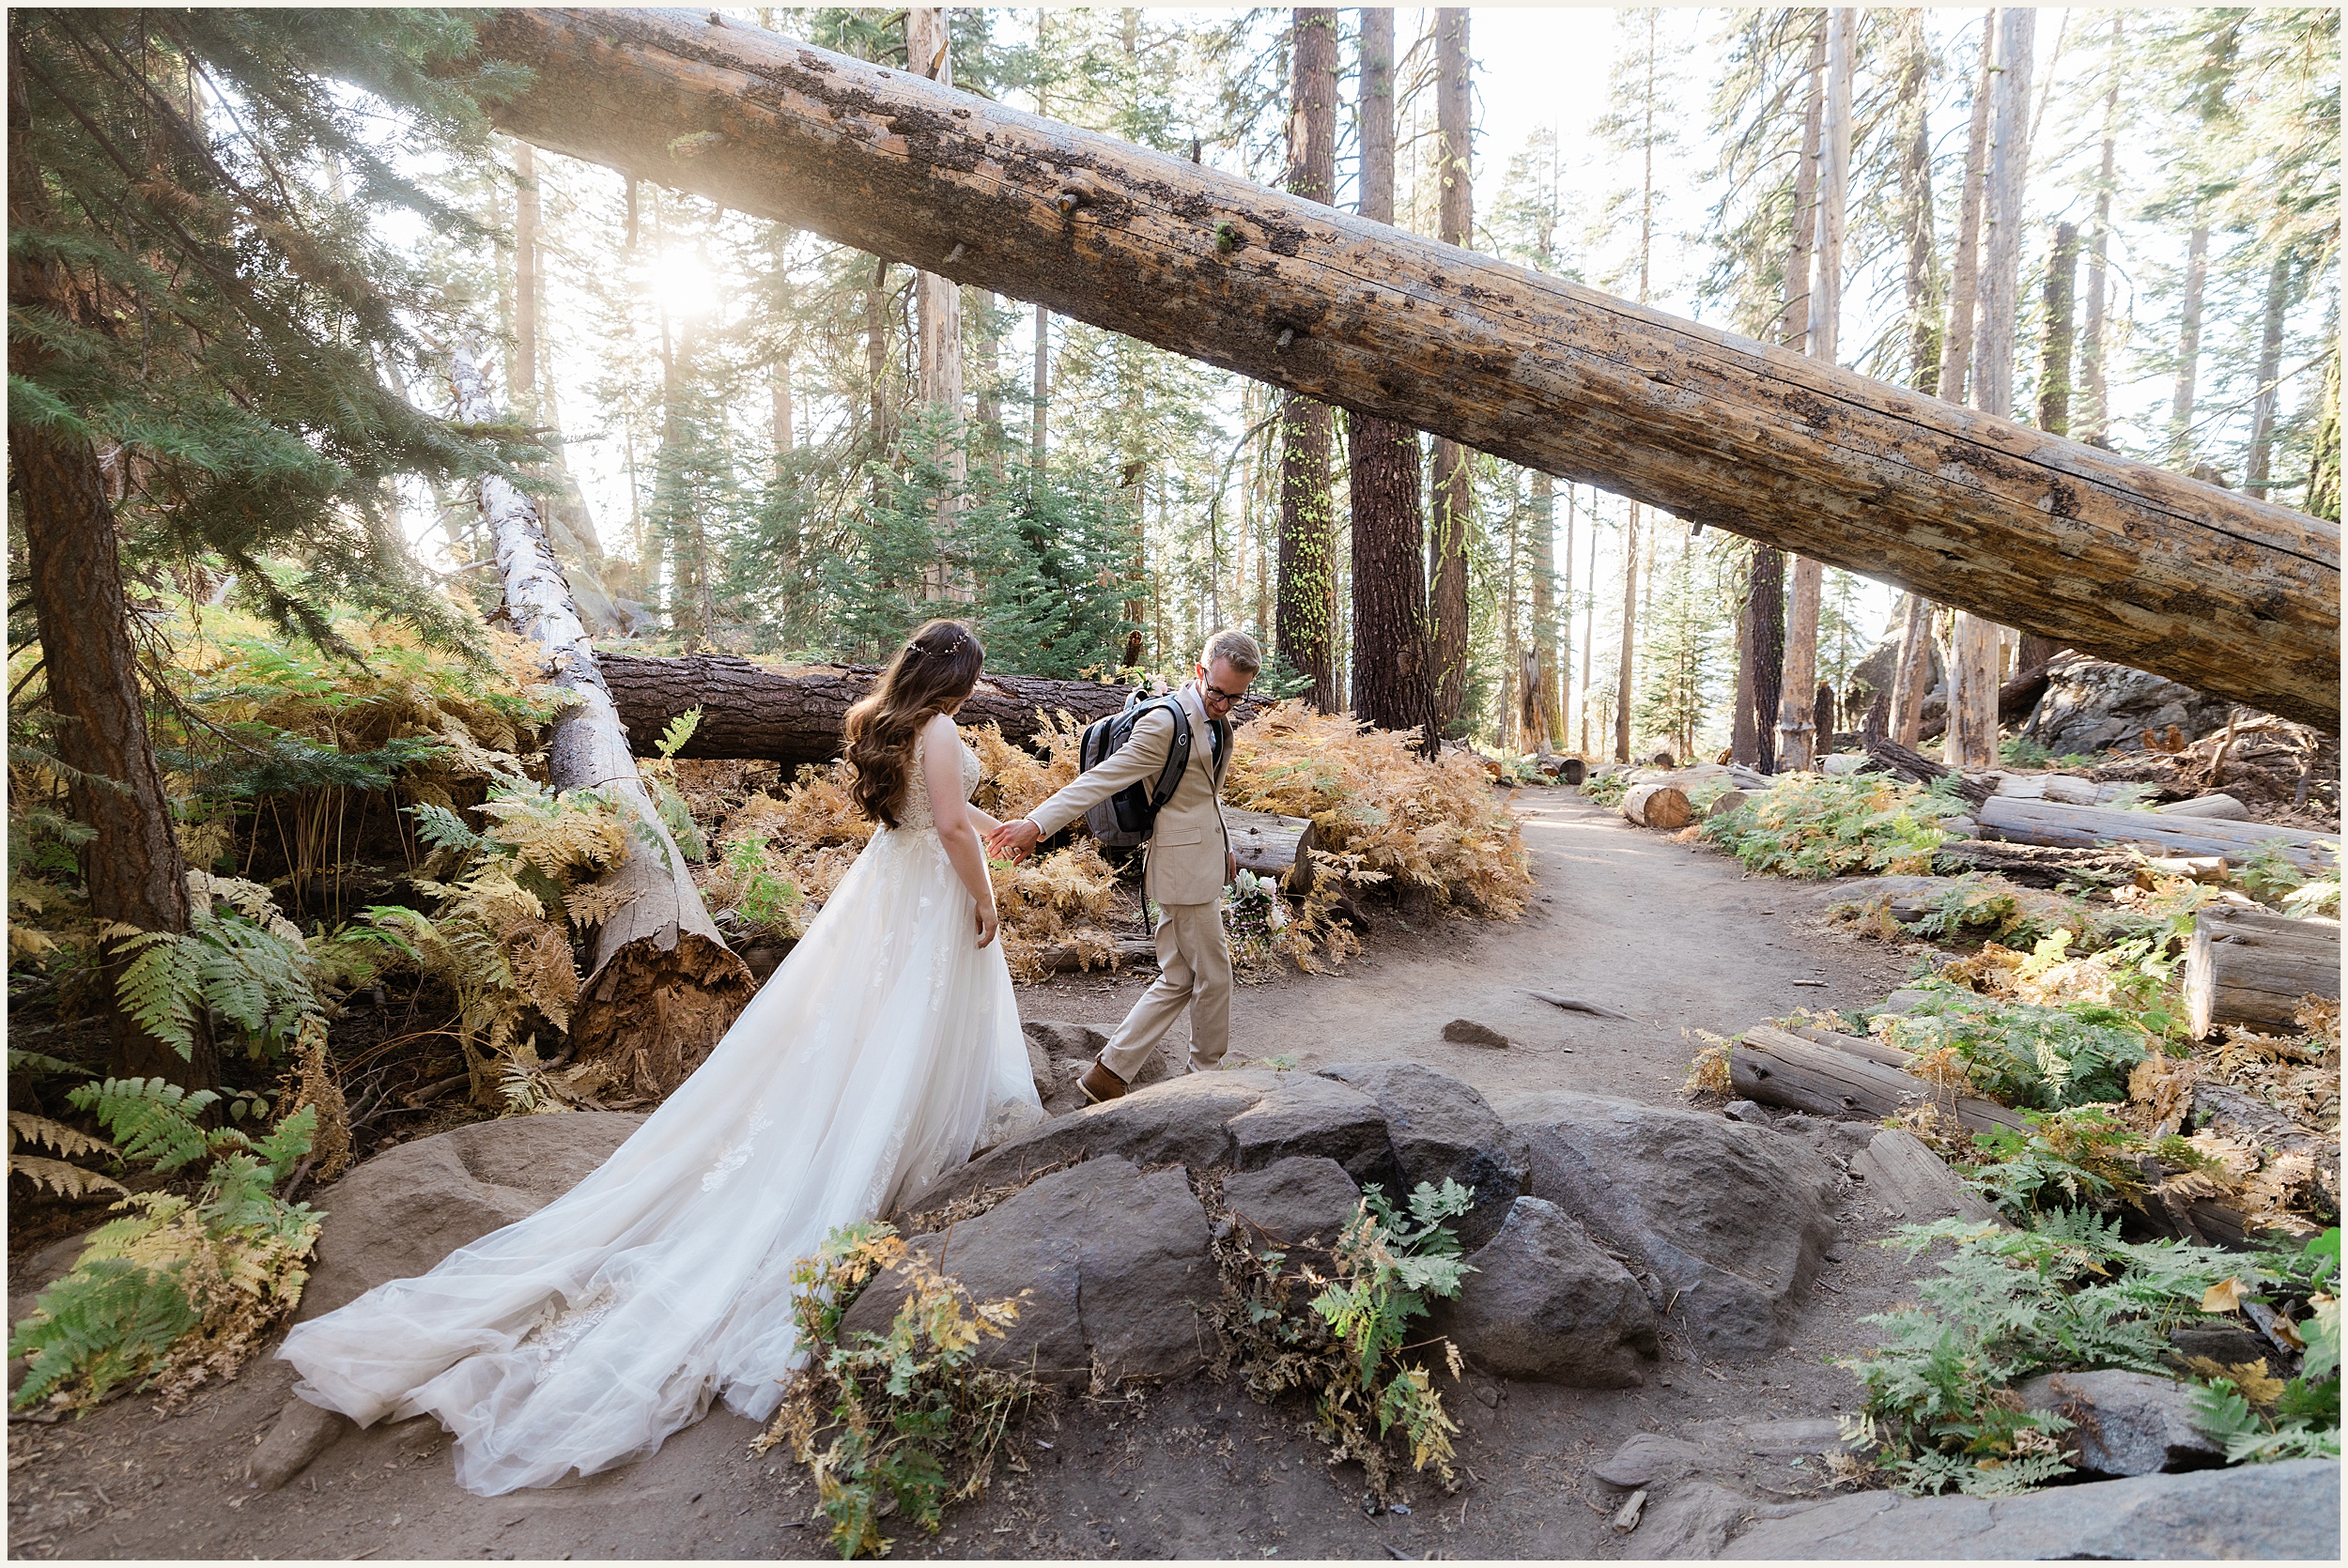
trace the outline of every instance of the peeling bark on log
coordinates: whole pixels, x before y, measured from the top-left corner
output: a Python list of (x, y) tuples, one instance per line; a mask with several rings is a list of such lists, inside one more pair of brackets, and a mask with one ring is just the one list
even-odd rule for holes
[(2114, 850), (2060, 848), (1980, 840), (1958, 840), (1943, 844), (1933, 852), (1933, 869), (1940, 874), (1953, 875), (1970, 870), (1997, 872), (2023, 885), (2050, 888), (2067, 879), (2099, 879), (2124, 883), (2133, 876), (2137, 863), (2133, 854)]
[[(2045, 692), (2050, 678), (2051, 661), (2047, 659), (2021, 671), (2000, 686), (1998, 698), (1998, 715), (2001, 725), (2017, 725), (2026, 720)], [(1919, 741), (1939, 738), (1945, 734), (1947, 719), (1945, 715), (1921, 726), (1918, 734)]]
[(490, 108), (499, 128), (548, 147), (1010, 295), (1326, 402), (1421, 425), (1459, 443), (1874, 576), (2072, 646), (2330, 730), (2339, 723), (2339, 526), (1389, 227), (1219, 172), (700, 12), (512, 8), (481, 19), (481, 55), (532, 70), (531, 88)]
[(1977, 817), (1982, 830), (2012, 842), (2078, 848), (2133, 843), (2157, 846), (2162, 854), (2191, 856), (2218, 855), (2240, 864), (2265, 842), (2276, 842), (2294, 863), (2309, 871), (2330, 869), (2332, 854), (2318, 846), (2327, 841), (2324, 835), (2263, 823), (2193, 818), (1994, 796), (1978, 807)]
[(1831, 1117), (1887, 1117), (1917, 1104), (1931, 1103), (1976, 1132), (1999, 1126), (2023, 1130), (2028, 1125), (2018, 1114), (1979, 1097), (1954, 1094), (1889, 1065), (1764, 1025), (1750, 1029), (1731, 1052), (1731, 1076), (1736, 1092), (1747, 1099)]
[[(532, 500), (494, 474), (481, 482), (479, 503), (496, 546), (506, 607), (517, 631), (546, 649), (552, 680), (574, 699), (556, 718), (548, 749), (548, 776), (559, 790), (602, 790), (624, 803), (658, 847), (656, 854), (634, 843), (626, 861), (604, 880), (632, 894), (597, 930), (591, 967), (570, 1031), (580, 1061), (609, 1064), (613, 1076), (648, 1099), (665, 1098), (706, 1056), (757, 989), (748, 968), (725, 945), (637, 772), (627, 734)], [(485, 423), (499, 416), (475, 366), (460, 353), (452, 367), (460, 417)]]
[(2184, 991), (2193, 1034), (2201, 1038), (2226, 1024), (2245, 1024), (2268, 1033), (2291, 1030), (2302, 999), (2310, 994), (2337, 1000), (2340, 993), (2341, 932), (2338, 924), (2296, 919), (2223, 904), (2199, 912), (2187, 949)]
[(1229, 834), (1231, 849), (1242, 869), (1271, 878), (1290, 896), (1300, 896), (1310, 891), (1314, 875), (1308, 854), (1317, 841), (1316, 826), (1311, 820), (1225, 807), (1223, 814)]
[[(726, 654), (657, 658), (605, 653), (598, 662), (637, 755), (649, 756), (668, 721), (697, 706), (703, 712), (693, 734), (677, 755), (686, 759), (766, 759), (789, 767), (834, 761), (842, 754), (845, 712), (873, 688), (878, 668), (835, 665), (772, 668)], [(1014, 744), (1028, 745), (1039, 732), (1039, 710), (1055, 720), (1065, 710), (1080, 726), (1120, 710), (1129, 692), (1126, 686), (991, 674), (984, 677), (955, 717), (965, 729), (996, 723)], [(1252, 696), (1232, 710), (1233, 723), (1244, 723), (1272, 705)]]

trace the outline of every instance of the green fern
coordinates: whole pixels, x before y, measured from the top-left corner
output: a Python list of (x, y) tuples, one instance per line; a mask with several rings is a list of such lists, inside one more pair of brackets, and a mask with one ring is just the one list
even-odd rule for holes
[(197, 1119), (221, 1099), (215, 1091), (202, 1089), (190, 1091), (159, 1077), (147, 1079), (109, 1080), (75, 1087), (68, 1096), (70, 1104), (94, 1115), (112, 1133), (124, 1160), (144, 1162), (163, 1173), (178, 1170), (211, 1152), (210, 1139)]
[(29, 1409), (71, 1378), (80, 1384), (84, 1402), (93, 1405), (125, 1383), (146, 1379), (167, 1357), (172, 1346), (199, 1326), (203, 1315), (171, 1276), (115, 1257), (85, 1263), (41, 1295), (35, 1313), (15, 1328), (8, 1344), (9, 1356), (27, 1358), (27, 1374), (9, 1400), (12, 1409)]
[(671, 760), (689, 741), (703, 716), (703, 711), (698, 705), (672, 719), (656, 744), (656, 750), (662, 760)]

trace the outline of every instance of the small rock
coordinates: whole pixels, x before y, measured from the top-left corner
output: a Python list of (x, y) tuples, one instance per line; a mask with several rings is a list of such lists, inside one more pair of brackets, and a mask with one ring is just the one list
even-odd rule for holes
[(2178, 1358), (2201, 1357), (2230, 1366), (2268, 1359), (2273, 1352), (2263, 1337), (2248, 1328), (2182, 1328), (2170, 1330), (2168, 1341)]
[(1464, 1019), (1456, 1019), (1445, 1024), (1442, 1036), (1448, 1042), (1498, 1049), (1509, 1049), (1510, 1041), (1506, 1036), (1478, 1022)]
[(2223, 1462), (2223, 1450), (2196, 1428), (2186, 1386), (2163, 1377), (2129, 1371), (2107, 1370), (2047, 1375), (2022, 1383), (2016, 1391), (2028, 1409), (2054, 1411), (2074, 1420), (2079, 1468), (2102, 1476), (2126, 1477), (2203, 1468)]
[(1771, 1120), (1766, 1109), (1754, 1101), (1739, 1099), (1729, 1102), (1723, 1109), (1722, 1114), (1729, 1118), (1744, 1124), (1766, 1127), (1771, 1125)]
[(1504, 1376), (1593, 1388), (1635, 1387), (1661, 1353), (1654, 1310), (1638, 1283), (1619, 1262), (1592, 1243), (1582, 1226), (1549, 1202), (1520, 1196), (1494, 1237), (1467, 1259), (1471, 1268), (1457, 1299), (1437, 1305), (1429, 1327), (1452, 1339), (1475, 1364)]
[(1640, 1434), (1623, 1444), (1614, 1454), (1592, 1468), (1591, 1474), (1605, 1484), (1625, 1489), (1650, 1486), (1678, 1479), (1691, 1471), (1699, 1464), (1703, 1451), (1693, 1443), (1655, 1434)]
[(346, 1433), (357, 1429), (348, 1418), (298, 1398), (289, 1399), (247, 1466), (247, 1479), (265, 1491), (276, 1490), (297, 1476)]

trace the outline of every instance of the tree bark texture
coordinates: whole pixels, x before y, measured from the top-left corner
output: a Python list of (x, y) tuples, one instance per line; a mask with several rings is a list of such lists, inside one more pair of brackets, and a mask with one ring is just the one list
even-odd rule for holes
[(515, 146), (516, 207), (515, 239), (515, 344), (507, 377), (517, 413), (528, 420), (537, 417), (536, 381), (537, 377), (539, 292), (537, 237), (541, 215), (541, 201), (535, 168), (535, 149), (526, 141)]
[(1806, 555), (1793, 558), (1784, 648), (1779, 713), (1776, 725), (1779, 746), (1777, 767), (1784, 772), (1807, 769), (1820, 753), (1820, 725), (1815, 704), (1818, 617), (1822, 597), (1823, 563)]
[(1675, 784), (1657, 782), (1634, 785), (1625, 793), (1619, 808), (1622, 815), (1635, 825), (1660, 830), (1676, 831), (1688, 825), (1694, 814), (1685, 792)]
[[(624, 724), (530, 499), (494, 474), (481, 481), (479, 505), (495, 544), (507, 610), (517, 631), (546, 650), (552, 682), (575, 699), (555, 720), (548, 750), (548, 777), (558, 789), (603, 791), (636, 818), (640, 843), (606, 879), (632, 895), (597, 929), (590, 969), (572, 1020), (571, 1037), (582, 1062), (608, 1062), (616, 1079), (651, 1097), (669, 1094), (707, 1055), (756, 989), (749, 972), (723, 944), (690, 877), (687, 865), (641, 781)], [(498, 416), (475, 366), (459, 354), (453, 377), (460, 417), (486, 423)]]
[(2205, 223), (2197, 223), (2190, 233), (2179, 321), (2176, 379), (2170, 417), (2170, 461), (2182, 464), (2192, 453), (2191, 424), (2196, 405), (2199, 351), (2206, 275), (2209, 229)]
[(1932, 1104), (1970, 1130), (1984, 1131), (2001, 1127), (2024, 1131), (2029, 1125), (2020, 1115), (1980, 1097), (1954, 1093), (1865, 1054), (1803, 1038), (1764, 1024), (1748, 1030), (1731, 1051), (1732, 1082), (1738, 1093), (1750, 1099), (1838, 1119), (1854, 1115), (1877, 1120), (1922, 1104)]
[[(949, 493), (938, 498), (934, 521), (941, 549), (952, 549), (961, 489), (967, 477), (967, 444), (954, 425), (962, 416), (965, 380), (963, 346), (963, 315), (960, 285), (935, 271), (918, 270), (915, 277), (917, 392), (921, 405), (935, 419), (944, 421), (933, 453), (948, 482)], [(916, 75), (950, 87), (952, 82), (950, 36), (944, 8), (908, 8), (904, 23), (908, 68)], [(974, 595), (973, 584), (939, 561), (927, 573), (934, 599), (968, 602)]]
[[(1444, 733), (1457, 733), (1464, 704), (1469, 648), (1468, 539), (1474, 515), (1468, 444), (1444, 435), (1435, 442), (1432, 471), (1433, 556), (1429, 599), (1433, 631), (1438, 715)], [(1444, 245), (1466, 248), (1472, 238), (1471, 66), (1468, 10), (1461, 7), (1436, 9), (1439, 235)]]
[(1614, 758), (1617, 762), (1630, 761), (1632, 694), (1635, 670), (1635, 626), (1638, 606), (1640, 505), (1634, 500), (1628, 506), (1625, 529), (1624, 592), (1617, 674)]
[(1747, 627), (1752, 668), (1756, 756), (1752, 763), (1766, 775), (1778, 772), (1778, 724), (1784, 670), (1785, 639), (1784, 554), (1764, 544), (1753, 550), (1749, 577), (1749, 616)]
[[(692, 735), (676, 755), (693, 759), (770, 760), (787, 768), (829, 762), (842, 754), (844, 719), (848, 708), (872, 691), (879, 667), (835, 665), (773, 667), (721, 653), (654, 658), (604, 652), (599, 657), (601, 672), (636, 755), (655, 756), (655, 743), (671, 720), (698, 706), (703, 714)], [(1130, 690), (1125, 685), (987, 673), (956, 715), (958, 724), (974, 729), (995, 723), (1013, 744), (1031, 745), (1044, 723), (1064, 712), (1082, 725), (1121, 710)], [(1234, 722), (1244, 722), (1271, 704), (1252, 696), (1233, 710)]]
[(2026, 7), (2006, 7), (1996, 11), (1996, 61), (1990, 91), (1990, 136), (1983, 197), (1979, 312), (1974, 350), (1974, 407), (2000, 418), (2011, 417), (2025, 188), (2035, 11)]
[(2077, 224), (2058, 223), (2049, 253), (2043, 295), (2043, 340), (2038, 392), (2037, 423), (2041, 429), (2060, 437), (2070, 434), (2072, 397), (2072, 361), (2075, 333), (2075, 289), (2078, 243)]
[(2261, 344), (2251, 430), (2241, 489), (2263, 500), (2270, 495), (2270, 462), (2278, 413), (2285, 318), (2291, 299), (2294, 271), (2293, 257), (2286, 254), (2277, 256), (2271, 265), (2263, 313)]
[[(1334, 422), (1329, 405), (1291, 394), (1282, 403), (1282, 484), (1274, 644), (1297, 672), (1313, 682), (1306, 699), (1324, 714), (1343, 708), (1334, 652), (1334, 525), (1331, 481)], [(1336, 180), (1336, 11), (1326, 8), (1292, 10), (1291, 47), (1292, 70), (1287, 182), (1290, 194), (1325, 205), (1333, 199)]]
[(1532, 476), (1531, 526), (1531, 611), (1533, 626), (1532, 682), (1540, 744), (1531, 748), (1545, 756), (1553, 743), (1562, 746), (1565, 733), (1560, 688), (1554, 483), (1550, 475), (1537, 472)]
[(1932, 153), (1927, 111), (1930, 60), (1920, 11), (1910, 11), (1904, 24), (1905, 61), (1900, 95), (1904, 122), (1900, 178), (1902, 229), (1907, 241), (1904, 278), (1911, 372), (1908, 384), (1923, 392), (1936, 390), (1943, 349), (1935, 295), (1935, 219), (1931, 175)]
[(1931, 669), (1931, 605), (1920, 595), (1908, 594), (1907, 600), (1886, 730), (1900, 746), (1914, 747), (1921, 738), (1922, 710)]
[(2292, 1032), (2296, 1013), (2309, 995), (2337, 1001), (2340, 995), (2341, 933), (2340, 925), (2220, 905), (2199, 912), (2187, 948), (2184, 990), (2192, 1034), (2204, 1038), (2223, 1025), (2241, 1024), (2270, 1034)]
[(1980, 46), (1980, 71), (1972, 100), (1952, 269), (1948, 318), (1939, 378), (1939, 397), (1952, 404), (1966, 403), (1970, 387), (1975, 315), (1979, 300), (1980, 238), (1989, 140), (1989, 120), (1996, 71), (1996, 9), (1985, 11)]
[[(1305, 394), (1419, 425), (1504, 457), (1834, 563), (2269, 711), (2332, 729), (2339, 716), (2338, 529), (2204, 484), (1255, 186), (1189, 162), (1015, 112), (894, 71), (698, 14), (548, 9), (502, 10), (479, 24), (486, 55), (533, 69), (533, 86), (492, 110), (509, 132), (874, 252), (895, 254)], [(671, 153), (677, 137), (708, 131), (720, 138), (688, 159)]]
[[(1794, 326), (1797, 301), (1801, 331), (1788, 335), (1788, 345), (1832, 365), (1839, 325), (1841, 212), (1846, 201), (1851, 44), (1840, 8), (1825, 11), (1812, 47), (1802, 151), (1804, 180), (1798, 178), (1796, 232), (1786, 283), (1788, 328)], [(1792, 587), (1784, 619), (1775, 740), (1777, 767), (1791, 771), (1808, 768), (1817, 753), (1815, 696), (1818, 620), (1823, 564), (1805, 554), (1792, 558)], [(1843, 156), (1838, 163), (1833, 144), (1840, 139)], [(1802, 211), (1805, 182), (1808, 210)]]
[(2079, 436), (2085, 440), (2102, 445), (2109, 413), (2104, 344), (2108, 297), (2107, 271), (2112, 197), (2115, 185), (2119, 98), (2124, 38), (2124, 10), (2115, 10), (2106, 69), (2109, 85), (2105, 98), (2099, 166), (2093, 229), (2086, 269), (2087, 295), (2079, 356), (2080, 387), (2085, 398)]

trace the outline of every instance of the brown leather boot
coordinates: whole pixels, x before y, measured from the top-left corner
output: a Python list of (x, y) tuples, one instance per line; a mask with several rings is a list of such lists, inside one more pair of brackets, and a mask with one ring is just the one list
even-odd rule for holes
[(1128, 1091), (1128, 1084), (1097, 1060), (1079, 1080), (1079, 1085), (1089, 1101), (1100, 1103), (1123, 1097)]

